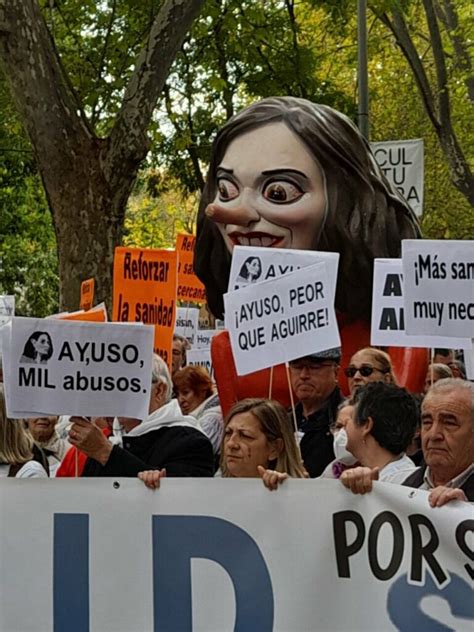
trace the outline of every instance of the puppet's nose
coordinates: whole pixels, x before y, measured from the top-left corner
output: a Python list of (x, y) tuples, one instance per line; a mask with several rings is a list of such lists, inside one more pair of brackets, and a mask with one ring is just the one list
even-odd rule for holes
[(231, 208), (222, 206), (215, 203), (211, 203), (206, 207), (205, 212), (206, 216), (218, 223), (227, 224), (233, 224), (241, 226), (248, 226), (252, 223), (260, 220), (260, 214), (254, 209), (252, 205), (245, 204), (234, 206)]

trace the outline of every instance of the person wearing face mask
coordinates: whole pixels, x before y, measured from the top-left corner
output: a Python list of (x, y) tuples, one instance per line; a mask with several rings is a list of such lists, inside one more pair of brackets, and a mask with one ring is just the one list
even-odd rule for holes
[[(335, 443), (335, 450), (339, 457), (351, 461), (350, 454), (361, 467), (356, 467), (354, 463), (350, 466), (325, 476), (339, 479), (346, 487), (350, 487), (356, 493), (359, 477), (358, 472), (376, 470), (379, 481), (400, 484), (416, 470), (415, 464), (405, 453), (412, 440), (419, 423), (420, 411), (416, 400), (408, 391), (395, 385), (381, 382), (375, 382), (360, 388), (351, 401), (350, 412), (345, 419), (345, 427), (338, 431), (344, 433)], [(287, 478), (287, 474), (267, 474), (262, 477), (265, 485), (270, 489), (275, 489)], [(357, 484), (351, 484), (354, 478)]]
[(330, 428), (333, 438), (333, 447), (335, 458), (325, 469), (320, 478), (329, 478), (338, 479), (345, 470), (358, 464), (358, 462), (355, 456), (347, 450), (347, 434), (345, 428), (350, 417), (352, 416), (354, 408), (350, 401), (346, 399), (339, 405), (335, 422)]

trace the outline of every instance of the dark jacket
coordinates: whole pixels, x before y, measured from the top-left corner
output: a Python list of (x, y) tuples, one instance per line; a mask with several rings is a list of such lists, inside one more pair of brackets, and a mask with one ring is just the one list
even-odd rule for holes
[(337, 386), (322, 407), (308, 417), (304, 418), (302, 404), (298, 403), (295, 408), (298, 427), (299, 431), (304, 433), (300, 443), (301, 454), (303, 459), (304, 464), (311, 478), (320, 476), (326, 467), (335, 457), (333, 449), (333, 437), (328, 427), (335, 421), (338, 407), (343, 398), (341, 392)]
[(87, 477), (95, 476), (110, 477), (135, 477), (142, 470), (166, 468), (167, 475), (173, 477), (190, 477), (213, 476), (214, 470), (212, 445), (204, 433), (196, 427), (196, 420), (182, 415), (175, 400), (172, 400), (130, 433), (123, 436), (123, 448), (115, 444), (105, 467), (90, 457), (86, 462), (82, 476)]
[[(423, 484), (426, 465), (414, 471), (401, 485), (408, 486), (414, 488), (418, 488)], [(466, 496), (469, 501), (474, 502), (474, 472), (472, 472), (460, 487), (464, 492)]]

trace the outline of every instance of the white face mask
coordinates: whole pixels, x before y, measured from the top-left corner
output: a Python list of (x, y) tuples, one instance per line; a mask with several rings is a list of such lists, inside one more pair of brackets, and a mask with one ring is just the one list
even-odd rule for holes
[(357, 461), (353, 454), (348, 451), (346, 447), (347, 445), (347, 434), (344, 428), (341, 428), (334, 436), (334, 440), (333, 447), (335, 455), (337, 461), (344, 463), (346, 465), (354, 465)]

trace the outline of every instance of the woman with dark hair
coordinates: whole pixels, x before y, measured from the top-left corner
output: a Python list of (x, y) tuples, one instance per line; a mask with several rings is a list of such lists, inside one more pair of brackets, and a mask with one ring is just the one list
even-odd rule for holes
[[(334, 472), (329, 477), (339, 478), (342, 483), (356, 493), (361, 493), (359, 487), (362, 483), (361, 472), (375, 472), (379, 481), (393, 483), (402, 483), (417, 468), (412, 460), (406, 455), (406, 451), (411, 443), (420, 420), (420, 411), (416, 400), (408, 391), (395, 385), (382, 382), (373, 382), (359, 389), (350, 401), (350, 413), (344, 421), (342, 445), (346, 462), (351, 467), (345, 467), (342, 471)], [(288, 476), (267, 470), (262, 475), (265, 486), (271, 490), (276, 489)], [(325, 472), (323, 477), (327, 478), (329, 472)]]
[(340, 259), (335, 308), (352, 319), (371, 319), (373, 259), (377, 257), (400, 257), (401, 240), (421, 236), (417, 221), (409, 206), (390, 185), (375, 162), (367, 142), (349, 118), (329, 107), (294, 97), (271, 97), (253, 104), (232, 117), (220, 130), (213, 144), (208, 176), (199, 207), (197, 239), (194, 264), (197, 275), (205, 285), (209, 307), (216, 317), (223, 317), (223, 295), (227, 289), (233, 245), (270, 246), (340, 252)]
[(35, 331), (29, 338), (25, 345), (20, 361), (22, 363), (35, 363), (42, 364), (47, 362), (51, 358), (53, 351), (52, 341), (49, 333), (40, 331)]
[(220, 448), (223, 430), (223, 419), (218, 396), (214, 391), (213, 383), (207, 370), (202, 367), (189, 365), (177, 371), (173, 376), (174, 391), (183, 414), (193, 416), (199, 421), (199, 425), (208, 437), (213, 446), (214, 454), (218, 453)]
[(235, 285), (234, 289), (238, 289), (244, 287), (257, 281), (260, 277), (262, 271), (261, 260), (257, 257), (248, 257), (244, 262), (235, 281)]

